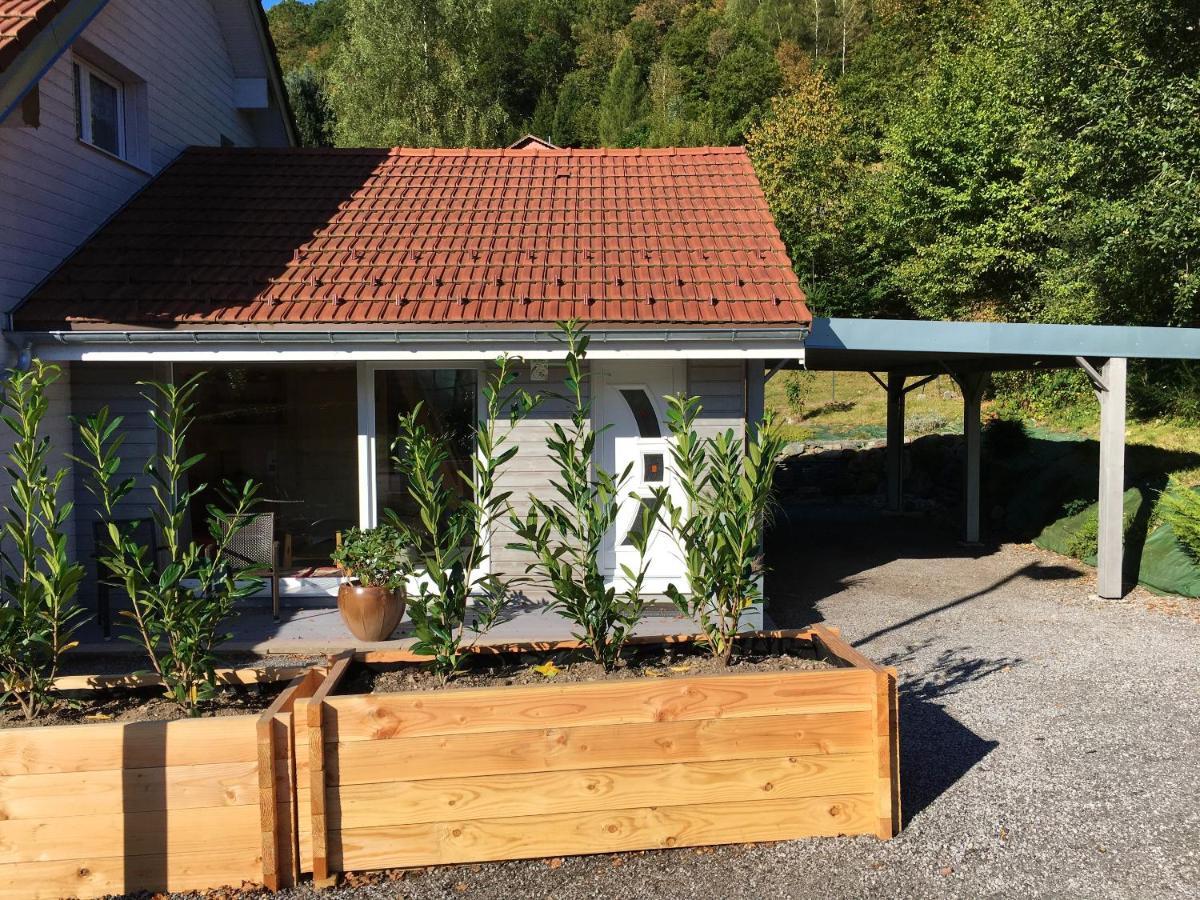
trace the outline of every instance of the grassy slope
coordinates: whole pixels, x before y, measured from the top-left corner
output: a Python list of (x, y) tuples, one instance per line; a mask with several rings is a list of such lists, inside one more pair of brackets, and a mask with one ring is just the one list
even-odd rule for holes
[[(792, 440), (846, 440), (881, 437), (885, 434), (886, 402), (885, 392), (866, 373), (780, 372), (769, 381), (766, 390), (766, 405), (785, 420), (787, 437)], [(942, 377), (909, 395), (906, 406), (906, 429), (909, 436), (939, 431), (961, 433), (961, 395), (950, 377)], [(1167, 421), (1129, 421), (1126, 435), (1131, 448), (1146, 447), (1191, 454), (1200, 451), (1200, 428)], [(1098, 408), (1074, 411), (1058, 420), (1028, 421), (1026, 425), (1052, 432), (1094, 439), (1098, 436)], [(1185, 465), (1169, 470), (1189, 484), (1200, 484), (1200, 466)], [(988, 415), (990, 404), (984, 403), (984, 418)], [(799, 387), (788, 389), (789, 381)]]

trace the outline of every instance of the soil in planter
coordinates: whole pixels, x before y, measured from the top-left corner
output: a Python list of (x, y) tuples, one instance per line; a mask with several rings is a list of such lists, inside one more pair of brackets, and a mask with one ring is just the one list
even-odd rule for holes
[[(173, 701), (163, 696), (161, 688), (114, 688), (94, 691), (85, 696), (76, 695), (62, 700), (49, 712), (32, 721), (27, 721), (18, 708), (7, 706), (0, 710), (0, 728), (36, 727), (41, 726), (174, 720), (188, 718), (188, 713)], [(221, 687), (213, 699), (200, 706), (199, 717), (233, 716), (258, 713), (266, 709), (278, 694), (287, 686), (287, 682)]]
[(338, 694), (378, 693), (516, 685), (537, 685), (614, 680), (687, 677), (750, 673), (832, 669), (839, 666), (824, 657), (811, 642), (786, 639), (756, 639), (748, 646), (739, 646), (728, 668), (714, 658), (704, 646), (691, 643), (627, 647), (620, 666), (611, 673), (579, 651), (481, 654), (470, 657), (466, 669), (445, 685), (427, 667), (410, 664), (368, 666), (357, 664), (339, 686)]

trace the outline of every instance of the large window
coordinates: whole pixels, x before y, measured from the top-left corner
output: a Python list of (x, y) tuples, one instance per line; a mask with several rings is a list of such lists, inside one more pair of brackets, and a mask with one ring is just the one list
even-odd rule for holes
[(384, 520), (384, 510), (391, 510), (403, 520), (415, 525), (417, 521), (417, 509), (408, 493), (406, 480), (392, 455), (399, 415), (410, 413), (420, 402), (422, 419), (429, 428), (448, 439), (450, 455), (446, 463), (447, 483), (463, 498), (470, 489), (466, 480), (456, 474), (473, 472), (474, 426), (477, 420), (477, 371), (469, 369), (434, 369), (430, 370), (384, 370), (376, 372), (375, 382), (377, 447), (376, 460), (377, 493), (380, 522)]
[(77, 137), (84, 142), (123, 159), (127, 158), (125, 127), (125, 88), (119, 80), (80, 60), (75, 60), (74, 68)]
[[(192, 472), (192, 479), (210, 485), (202, 501), (215, 499), (215, 488), (224, 478), (239, 483), (250, 477), (263, 484), (263, 511), (276, 513), (276, 537), (281, 543), (285, 567), (328, 566), (337, 533), (358, 524), (357, 377), (352, 365), (319, 364), (270, 364), (209, 367), (197, 396), (196, 419), (189, 437), (189, 451), (205, 453), (205, 458)], [(193, 530), (204, 534), (204, 502), (193, 504)], [(193, 375), (200, 367), (176, 366), (177, 383)]]

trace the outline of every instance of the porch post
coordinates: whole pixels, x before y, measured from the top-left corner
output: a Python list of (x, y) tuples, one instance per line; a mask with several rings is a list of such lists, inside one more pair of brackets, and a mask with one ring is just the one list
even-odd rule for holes
[(963, 393), (964, 414), (965, 462), (964, 473), (965, 543), (976, 544), (980, 541), (980, 475), (981, 432), (980, 411), (982, 398), (988, 378), (987, 373), (962, 373), (956, 378)]
[(374, 370), (368, 363), (359, 361), (357, 365), (357, 444), (359, 511), (359, 524), (363, 529), (376, 526), (376, 455), (375, 388)]
[(887, 510), (893, 512), (901, 512), (903, 503), (903, 466), (905, 403), (905, 376), (894, 372), (888, 372), (887, 377), (886, 473), (887, 481)]
[(1110, 357), (1101, 370), (1103, 384), (1096, 389), (1101, 409), (1100, 433), (1099, 516), (1097, 565), (1099, 597), (1107, 599), (1120, 599), (1123, 595), (1123, 541), (1124, 519), (1123, 510), (1127, 359)]

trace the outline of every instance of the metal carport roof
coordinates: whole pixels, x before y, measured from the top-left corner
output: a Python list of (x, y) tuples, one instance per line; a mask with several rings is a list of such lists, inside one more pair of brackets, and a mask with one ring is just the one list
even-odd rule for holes
[(1078, 358), (1099, 359), (1111, 358), (1200, 359), (1200, 329), (1133, 326), (1108, 326), (836, 318), (815, 318), (805, 344), (805, 367), (814, 370), (895, 372), (914, 375), (1074, 367)]
[(801, 359), (781, 361), (778, 367), (801, 365), (810, 370), (870, 372), (888, 393), (888, 508), (898, 511), (902, 505), (905, 395), (934, 376), (948, 373), (962, 388), (964, 404), (966, 541), (978, 542), (980, 526), (980, 405), (990, 372), (1080, 367), (1091, 380), (1100, 406), (1100, 466), (1099, 479), (1098, 594), (1108, 599), (1122, 596), (1124, 461), (1127, 359), (1200, 359), (1200, 328), (1106, 326), (833, 318), (814, 318)]

